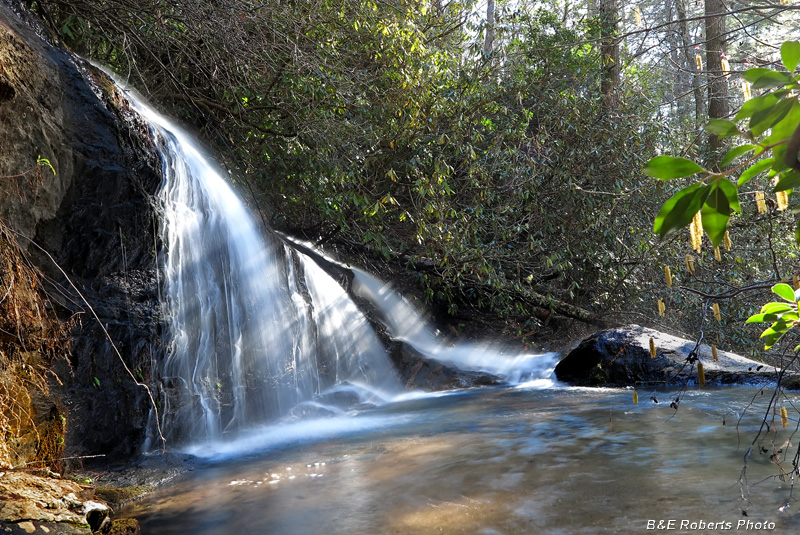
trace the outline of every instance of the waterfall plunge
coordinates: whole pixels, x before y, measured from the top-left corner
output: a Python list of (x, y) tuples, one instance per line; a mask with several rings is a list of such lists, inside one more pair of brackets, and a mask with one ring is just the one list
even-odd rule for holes
[(262, 229), (224, 179), (189, 136), (134, 95), (129, 95), (133, 107), (149, 122), (162, 153), (164, 180), (159, 198), (162, 212), (161, 236), (164, 244), (162, 296), (166, 322), (171, 339), (161, 373), (164, 387), (163, 428), (168, 439), (180, 442), (200, 442), (275, 420), (298, 405), (339, 384), (352, 384), (359, 393), (359, 401), (373, 401), (369, 395), (389, 397), (400, 390), (400, 383), (377, 336), (342, 287), (308, 257), (286, 246), (280, 239)]

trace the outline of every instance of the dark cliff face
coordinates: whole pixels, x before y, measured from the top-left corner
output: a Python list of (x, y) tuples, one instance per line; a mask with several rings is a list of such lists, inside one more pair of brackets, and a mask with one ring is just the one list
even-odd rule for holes
[[(129, 455), (142, 445), (150, 402), (145, 389), (135, 383), (153, 381), (151, 370), (160, 350), (159, 328), (160, 324), (156, 266), (157, 226), (152, 199), (160, 184), (160, 162), (147, 134), (147, 127), (132, 118), (125, 102), (106, 79), (76, 57), (48, 43), (42, 30), (11, 0), (1, 0), (0, 9), (0, 220), (18, 233), (18, 241), (47, 279), (45, 287), (57, 316), (75, 321), (69, 358), (55, 359), (51, 405), (58, 405), (67, 416), (66, 455)], [(55, 170), (55, 176), (46, 165), (37, 166), (37, 157), (46, 158)], [(115, 346), (133, 376), (125, 369)]]

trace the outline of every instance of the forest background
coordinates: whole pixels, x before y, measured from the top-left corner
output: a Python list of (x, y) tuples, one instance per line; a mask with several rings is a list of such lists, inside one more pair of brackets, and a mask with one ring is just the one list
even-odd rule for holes
[[(568, 317), (592, 323), (641, 323), (752, 356), (762, 355), (761, 326), (744, 323), (768, 299), (772, 285), (797, 278), (800, 268), (794, 234), (798, 202), (790, 194), (788, 207), (778, 203), (766, 176), (749, 182), (738, 191), (742, 210), (732, 215), (726, 240), (716, 249), (705, 236), (699, 243), (683, 230), (659, 240), (652, 225), (666, 199), (692, 182), (690, 178), (659, 182), (642, 172), (651, 157), (667, 153), (711, 164), (727, 149), (726, 141), (703, 130), (709, 118), (732, 119), (740, 106), (759, 93), (741, 75), (751, 67), (781, 68), (780, 43), (797, 37), (800, 7), (791, 1), (685, 0), (644, 1), (378, 0), (372, 1), (292, 0), (39, 0), (28, 3), (77, 53), (112, 67), (171, 116), (178, 117), (211, 146), (241, 192), (272, 228), (333, 248), (423, 296), (428, 307), (454, 331), (488, 325), (525, 344)], [(798, 344), (789, 337), (775, 352)]]

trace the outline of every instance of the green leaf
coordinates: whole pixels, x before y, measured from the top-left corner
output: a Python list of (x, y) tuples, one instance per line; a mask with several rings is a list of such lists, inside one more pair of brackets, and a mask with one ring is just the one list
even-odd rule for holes
[(767, 93), (767, 94), (753, 98), (745, 102), (740, 110), (734, 118), (734, 121), (737, 121), (752, 117), (756, 113), (764, 109), (774, 106), (778, 101), (778, 97), (773, 93)]
[(750, 120), (749, 125), (751, 132), (756, 137), (774, 126), (786, 117), (796, 101), (795, 99), (782, 99), (773, 106), (765, 108), (753, 114)]
[[(717, 247), (723, 240), (725, 232), (730, 216), (730, 211), (728, 208), (727, 213), (722, 212), (710, 207), (707, 203), (702, 209), (701, 214), (703, 229), (709, 237), (714, 247)], [(724, 194), (719, 196), (724, 199)], [(709, 197), (714, 196), (713, 192)], [(725, 202), (727, 208), (727, 200)]]
[(701, 183), (696, 183), (679, 191), (664, 203), (654, 222), (654, 230), (662, 239), (688, 225), (694, 216), (702, 208), (711, 187)]
[(776, 162), (783, 162), (787, 147), (786, 143), (780, 143), (790, 138), (800, 122), (800, 104), (795, 97), (785, 99), (793, 103), (792, 107), (782, 120), (773, 125), (770, 135), (762, 141), (764, 145), (773, 145), (772, 156), (776, 158)]
[(704, 171), (701, 166), (689, 159), (666, 155), (662, 155), (651, 159), (645, 166), (644, 171), (646, 175), (662, 180), (667, 180), (685, 177)]
[(797, 67), (798, 63), (800, 60), (800, 42), (796, 41), (785, 41), (781, 47), (781, 57), (783, 65), (784, 65), (789, 73), (793, 73)]
[(786, 303), (778, 302), (771, 302), (764, 305), (761, 310), (761, 314), (770, 314), (779, 315), (783, 313), (794, 309), (792, 306)]
[(780, 72), (765, 68), (756, 68), (745, 71), (743, 74), (744, 79), (751, 83), (753, 89), (764, 89), (788, 85), (792, 83), (792, 77), (786, 73)]
[(759, 323), (764, 322), (771, 323), (775, 322), (779, 317), (775, 314), (767, 314), (762, 313), (758, 314), (754, 314), (747, 319), (745, 323)]
[(792, 302), (796, 302), (794, 289), (789, 285), (785, 283), (778, 283), (772, 287), (772, 291), (777, 295), (786, 300)]
[(774, 192), (790, 190), (800, 187), (800, 174), (796, 171), (791, 171), (782, 175), (781, 175), (779, 180), (772, 191), (776, 191)]
[(740, 187), (750, 181), (754, 177), (760, 173), (770, 168), (774, 162), (775, 158), (767, 158), (757, 162), (747, 169), (743, 171), (738, 180), (737, 185)]
[(750, 144), (747, 144), (732, 148), (723, 158), (720, 163), (720, 167), (724, 168), (725, 167), (741, 156), (752, 151), (759, 147), (756, 145)]
[(741, 212), (741, 208), (738, 197), (738, 190), (737, 186), (727, 179), (721, 178), (715, 185), (723, 192), (727, 199), (730, 207), (733, 211)]
[(739, 130), (735, 123), (729, 120), (721, 119), (712, 119), (703, 127), (707, 132), (718, 135), (720, 137), (725, 137), (739, 134)]
[[(716, 247), (722, 242), (730, 216), (731, 210), (730, 198), (732, 197), (736, 204), (736, 210), (740, 209), (738, 201), (737, 189), (727, 179), (721, 179), (712, 185), (701, 212), (703, 227), (711, 240), (713, 245)], [(732, 187), (733, 192), (725, 190)]]

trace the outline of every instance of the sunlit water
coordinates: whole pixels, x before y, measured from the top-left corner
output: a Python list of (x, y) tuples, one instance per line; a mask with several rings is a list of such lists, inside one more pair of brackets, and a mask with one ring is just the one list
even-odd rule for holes
[[(657, 392), (662, 402), (643, 401), (633, 406), (631, 391), (554, 388), (540, 390), (520, 388), (473, 390), (402, 401), (346, 417), (305, 422), (292, 430), (274, 428), (238, 451), (208, 450), (209, 462), (186, 479), (122, 512), (139, 518), (143, 534), (419, 534), (442, 533), (507, 534), (646, 533), (649, 521), (703, 522), (730, 523), (731, 529), (674, 529), (669, 533), (757, 532), (738, 522), (774, 522), (774, 533), (795, 533), (799, 527), (794, 500), (787, 511), (778, 512), (789, 497), (789, 483), (771, 477), (777, 468), (766, 455), (754, 454), (748, 462), (746, 500), (739, 482), (746, 452), (766, 402), (757, 389), (746, 387), (689, 391), (676, 412), (667, 405), (674, 392)], [(736, 422), (754, 395), (757, 402), (736, 430)], [(781, 432), (766, 441), (782, 443), (790, 433)]]

